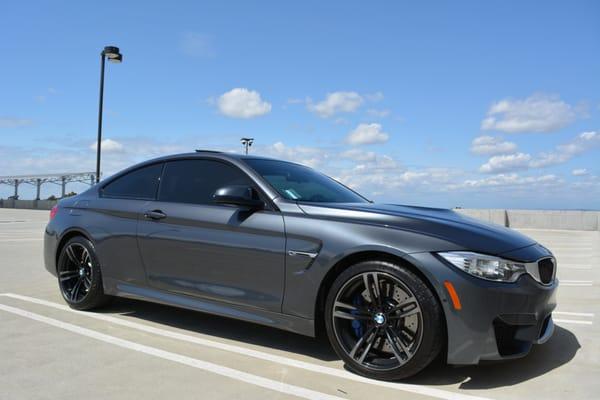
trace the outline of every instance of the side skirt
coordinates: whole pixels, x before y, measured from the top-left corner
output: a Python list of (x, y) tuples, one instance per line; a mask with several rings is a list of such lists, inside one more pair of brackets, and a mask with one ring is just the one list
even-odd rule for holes
[(314, 320), (285, 314), (271, 312), (250, 307), (246, 307), (197, 298), (181, 294), (172, 293), (152, 288), (143, 287), (109, 279), (104, 279), (104, 289), (107, 294), (115, 296), (147, 301), (227, 317), (255, 323), (289, 331), (311, 337), (315, 336)]

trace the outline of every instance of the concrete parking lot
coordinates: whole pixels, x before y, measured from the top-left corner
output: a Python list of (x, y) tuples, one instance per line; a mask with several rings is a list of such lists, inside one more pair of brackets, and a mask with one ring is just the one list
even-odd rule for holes
[(435, 363), (414, 379), (401, 383), (389, 383), (364, 379), (344, 370), (342, 364), (326, 343), (290, 333), (210, 315), (130, 300), (118, 300), (107, 308), (95, 313), (75, 312), (66, 307), (59, 293), (55, 278), (45, 271), (42, 261), (42, 233), (48, 217), (48, 211), (0, 209), (0, 399), (39, 399), (74, 398), (97, 399), (165, 398), (194, 399), (286, 399), (291, 398), (326, 399), (471, 399), (476, 398), (499, 399), (582, 399), (597, 398), (600, 388), (600, 323), (594, 315), (600, 315), (600, 231), (521, 230), (552, 250), (558, 258), (560, 286), (558, 296), (559, 307), (554, 315), (557, 328), (549, 343), (535, 347), (527, 358), (506, 362), (457, 368)]

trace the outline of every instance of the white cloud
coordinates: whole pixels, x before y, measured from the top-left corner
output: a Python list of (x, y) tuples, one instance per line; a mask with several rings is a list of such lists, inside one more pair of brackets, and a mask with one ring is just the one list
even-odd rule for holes
[(219, 97), (217, 103), (219, 110), (223, 115), (234, 118), (251, 118), (268, 114), (271, 110), (271, 104), (266, 101), (262, 100), (261, 95), (256, 91), (251, 91), (245, 88), (235, 88), (230, 91), (225, 93)]
[(376, 160), (376, 153), (371, 151), (367, 152), (360, 149), (351, 149), (341, 153), (340, 156), (343, 158), (348, 159), (359, 162), (372, 162)]
[(483, 164), (479, 169), (480, 172), (487, 173), (498, 173), (529, 169), (532, 168), (542, 168), (554, 165), (562, 164), (570, 160), (576, 156), (599, 146), (600, 146), (600, 132), (592, 131), (582, 133), (566, 144), (557, 145), (554, 151), (547, 152), (543, 152), (533, 157), (529, 154), (523, 153), (507, 154), (497, 155), (490, 158), (487, 163)]
[[(398, 190), (410, 188), (412, 194), (417, 190), (421, 192), (441, 192), (445, 190), (445, 186), (458, 176), (463, 175), (460, 171), (442, 168), (405, 169), (394, 160), (388, 157), (377, 156), (377, 159), (383, 161), (380, 163), (374, 163), (360, 164), (351, 170), (344, 170), (337, 179), (352, 188), (371, 195), (390, 195), (399, 194)], [(378, 164), (386, 165), (385, 168)]]
[(583, 132), (570, 142), (556, 147), (555, 151), (551, 152), (542, 153), (531, 162), (531, 167), (536, 168), (565, 163), (576, 156), (600, 145), (600, 133), (593, 131), (589, 131), (587, 132)]
[(184, 34), (180, 42), (180, 48), (183, 53), (191, 57), (200, 58), (211, 58), (215, 56), (212, 36), (194, 32), (189, 32)]
[(376, 175), (382, 173), (388, 173), (392, 170), (399, 171), (400, 167), (399, 163), (391, 157), (386, 155), (375, 155), (374, 159), (359, 161), (360, 163), (355, 165), (350, 171), (353, 175)]
[(368, 115), (378, 118), (384, 118), (390, 115), (390, 110), (388, 109), (368, 109), (367, 112)]
[(589, 174), (589, 172), (587, 169), (583, 168), (581, 169), (573, 169), (572, 171), (572, 175), (575, 176), (585, 176)]
[(485, 135), (474, 138), (471, 145), (471, 152), (481, 155), (485, 155), (506, 154), (516, 152), (517, 146), (515, 143), (506, 141), (499, 137), (494, 137)]
[(482, 122), (480, 127), (484, 130), (494, 130), (509, 133), (532, 132), (551, 132), (559, 130), (575, 120), (577, 113), (573, 107), (560, 99), (557, 95), (535, 94), (524, 99), (505, 99), (493, 104), (488, 111), (486, 118)]
[(539, 176), (523, 176), (513, 173), (511, 174), (500, 174), (493, 176), (480, 179), (468, 179), (461, 183), (448, 185), (448, 189), (453, 190), (471, 188), (498, 187), (502, 188), (528, 185), (529, 186), (535, 185), (536, 186), (551, 186), (559, 184), (563, 182), (558, 176), (550, 174)]
[(0, 128), (15, 128), (19, 127), (28, 126), (32, 124), (34, 122), (30, 119), (23, 118), (9, 117), (0, 117)]
[[(105, 153), (109, 153), (122, 152), (124, 148), (123, 144), (115, 140), (108, 138), (101, 141), (101, 150), (103, 154)], [(95, 151), (97, 148), (97, 142), (93, 142), (89, 147), (91, 149)]]
[(315, 147), (303, 146), (288, 146), (281, 142), (277, 142), (273, 144), (259, 149), (258, 152), (264, 155), (295, 162), (312, 167), (316, 167), (322, 165), (328, 157), (328, 153), (324, 149)]
[(343, 113), (349, 113), (354, 112), (363, 104), (364, 100), (362, 96), (355, 92), (349, 92), (339, 91), (326, 94), (326, 99), (314, 104), (309, 98), (307, 102), (307, 108), (308, 110), (317, 114), (322, 118), (328, 118), (336, 114)]
[(367, 123), (361, 123), (351, 132), (350, 132), (346, 138), (346, 142), (353, 145), (372, 144), (379, 143), (383, 143), (387, 142), (389, 138), (389, 134), (382, 131), (382, 127), (381, 124), (375, 123), (365, 124)]
[(531, 158), (530, 154), (520, 153), (514, 154), (492, 156), (488, 161), (479, 168), (479, 171), (483, 173), (495, 173), (511, 171), (519, 169), (528, 169)]
[[(569, 177), (573, 182), (565, 181), (558, 175), (524, 176), (513, 173), (503, 173), (495, 175), (466, 174), (458, 169), (446, 168), (406, 167), (392, 157), (372, 151), (365, 151), (361, 148), (336, 148), (287, 145), (281, 142), (265, 145), (259, 143), (253, 147), (253, 153), (285, 159), (317, 168), (369, 197), (376, 196), (382, 201), (398, 203), (410, 203), (435, 206), (470, 205), (480, 196), (490, 195), (484, 202), (496, 201), (499, 207), (505, 207), (513, 200), (526, 204), (544, 204), (548, 201), (559, 207), (589, 207), (600, 194), (600, 179), (590, 174), (582, 178)], [(33, 147), (21, 147), (0, 145), (0, 170), (5, 175), (94, 170), (93, 146), (84, 141), (66, 138), (62, 147), (45, 147), (44, 141)], [(105, 177), (137, 162), (161, 155), (190, 151), (198, 146), (198, 137), (179, 137), (170, 141), (159, 141), (152, 137), (135, 137), (127, 136), (110, 139), (121, 145), (121, 151), (104, 153), (102, 166)], [(596, 134), (584, 133), (573, 140), (592, 140)], [(242, 151), (236, 139), (230, 144), (236, 153)], [(9, 187), (0, 188), (0, 196), (11, 195)], [(81, 191), (86, 187), (74, 185), (67, 190)], [(23, 198), (34, 196), (23, 187)], [(45, 190), (55, 190), (49, 184)]]

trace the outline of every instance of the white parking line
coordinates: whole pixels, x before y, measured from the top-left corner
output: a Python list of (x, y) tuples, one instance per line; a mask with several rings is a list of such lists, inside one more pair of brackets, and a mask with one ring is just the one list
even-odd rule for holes
[(314, 400), (324, 399), (333, 400), (342, 400), (342, 398), (335, 396), (288, 384), (208, 362), (159, 349), (105, 334), (92, 330), (30, 312), (17, 308), (0, 304), (0, 310), (37, 321), (84, 336), (121, 347), (199, 369), (268, 389), (282, 393), (296, 396), (307, 399)]
[(594, 323), (591, 321), (578, 320), (562, 319), (553, 319), (554, 322), (561, 323), (574, 324), (587, 325), (591, 325)]
[(319, 365), (290, 358), (233, 345), (214, 341), (134, 322), (104, 314), (98, 314), (74, 310), (64, 305), (32, 297), (9, 293), (5, 293), (0, 295), (49, 307), (68, 312), (73, 313), (119, 325), (160, 336), (218, 349), (275, 363), (314, 372), (395, 390), (447, 400), (485, 400), (481, 397), (461, 394), (423, 386), (375, 380), (356, 375), (344, 370)]
[(574, 316), (589, 317), (593, 318), (595, 314), (593, 313), (588, 313), (574, 312), (554, 311), (553, 310), (553, 314), (565, 315), (570, 316)]
[(558, 270), (557, 268), (558, 271), (565, 270), (590, 270), (593, 268), (590, 266), (584, 265), (580, 264), (580, 265), (575, 264), (571, 264), (563, 265), (559, 263)]
[(573, 286), (577, 287), (582, 286), (591, 286), (593, 285), (593, 281), (589, 281), (571, 280), (561, 280), (560, 283), (561, 286)]
[(32, 241), (40, 241), (45, 240), (42, 238), (26, 238), (16, 239), (12, 238), (8, 239), (1, 238), (0, 241), (1, 242), (13, 242)]

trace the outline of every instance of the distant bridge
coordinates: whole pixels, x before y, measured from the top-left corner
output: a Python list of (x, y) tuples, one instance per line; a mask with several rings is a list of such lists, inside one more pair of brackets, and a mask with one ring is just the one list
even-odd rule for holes
[(61, 186), (61, 197), (64, 197), (66, 193), (66, 183), (78, 182), (93, 185), (95, 182), (96, 172), (81, 172), (79, 173), (59, 173), (53, 174), (31, 175), (0, 176), (0, 184), (5, 184), (14, 187), (14, 197), (18, 199), (18, 189), (21, 184), (30, 184), (36, 186), (36, 200), (40, 200), (40, 196), (41, 186), (46, 183), (56, 184)]

